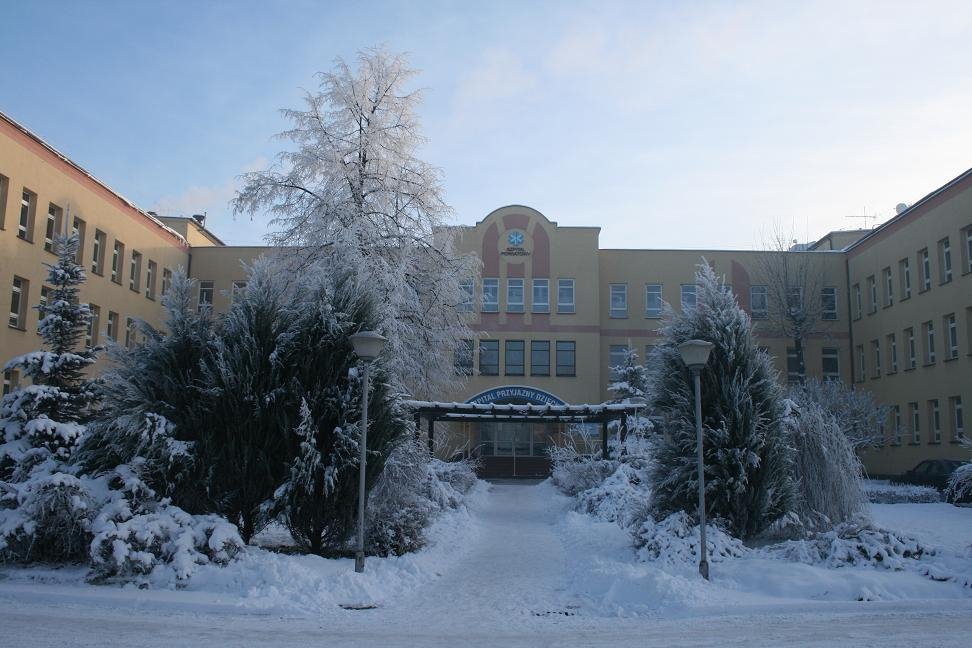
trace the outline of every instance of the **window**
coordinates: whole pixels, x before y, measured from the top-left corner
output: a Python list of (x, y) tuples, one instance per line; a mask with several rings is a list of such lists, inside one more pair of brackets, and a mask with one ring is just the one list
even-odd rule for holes
[(768, 317), (768, 288), (764, 285), (755, 285), (750, 288), (751, 296), (751, 317), (754, 319), (764, 319)]
[(0, 175), (0, 230), (5, 229), (5, 218), (7, 201), (9, 186), (9, 178), (1, 174)]
[(113, 247), (111, 270), (111, 280), (116, 283), (121, 284), (121, 279), (122, 265), (124, 261), (124, 244), (116, 240)]
[(835, 348), (828, 348), (826, 347), (822, 349), (822, 375), (825, 380), (840, 380), (839, 355), (839, 349)]
[(473, 312), (475, 301), (475, 287), (473, 279), (464, 279), (459, 282), (460, 294), (460, 300), (457, 306), (458, 312)]
[(547, 340), (535, 340), (531, 342), (531, 375), (536, 376), (550, 376), (550, 342)]
[(939, 403), (938, 399), (930, 399), (928, 403), (929, 420), (931, 431), (931, 436), (930, 443), (934, 443), (936, 444), (941, 442), (941, 421)]
[(697, 300), (697, 288), (695, 284), (683, 284), (681, 287), (681, 306), (683, 311), (686, 310), (692, 309), (696, 306)]
[(146, 282), (146, 289), (145, 294), (147, 298), (154, 300), (156, 295), (156, 287), (157, 265), (156, 261), (149, 260), (147, 265)]
[(40, 323), (45, 316), (45, 309), (47, 305), (49, 295), (51, 288), (47, 286), (41, 285), (40, 296), (37, 310), (38, 322), (38, 333), (40, 333)]
[(837, 289), (834, 287), (825, 287), (821, 289), (821, 319), (832, 321), (838, 319), (837, 300)]
[(872, 378), (879, 378), (881, 374), (881, 352), (879, 340), (873, 340), (871, 343), (872, 355), (874, 362), (872, 373)]
[(576, 343), (573, 341), (556, 341), (556, 376), (576, 376)]
[(532, 312), (537, 313), (550, 313), (549, 287), (549, 279), (543, 278), (535, 278), (532, 282)]
[(626, 318), (628, 314), (627, 307), (627, 284), (610, 284), (610, 317), (615, 318)]
[(878, 297), (877, 293), (876, 280), (874, 275), (870, 275), (866, 280), (869, 300), (868, 309), (869, 314), (874, 314), (877, 310)]
[(862, 294), (861, 289), (859, 284), (854, 284), (852, 288), (854, 294), (855, 302), (855, 319), (860, 319), (863, 313), (862, 298)]
[(78, 248), (77, 255), (75, 260), (78, 265), (83, 265), (83, 254), (85, 239), (86, 223), (82, 219), (75, 217), (72, 224), (72, 233), (78, 237)]
[(142, 257), (141, 253), (133, 250), (132, 253), (130, 263), (130, 290), (138, 292), (140, 288), (140, 281)]
[(12, 286), (9, 319), (9, 326), (21, 330), (25, 329), (26, 312), (26, 306), (28, 301), (29, 289), (29, 281), (18, 276), (14, 276), (12, 282)]
[(894, 444), (900, 445), (902, 440), (902, 428), (901, 409), (899, 405), (894, 405), (892, 408), (892, 413), (894, 429)]
[(573, 279), (558, 279), (558, 298), (557, 313), (575, 313), (575, 283)]
[(933, 364), (935, 361), (935, 345), (934, 324), (931, 320), (922, 324), (925, 342), (925, 364)]
[(951, 415), (951, 429), (953, 441), (961, 441), (964, 437), (964, 424), (962, 404), (962, 400), (960, 396), (954, 396), (949, 398), (949, 402)]
[(907, 328), (904, 332), (908, 347), (908, 369), (916, 369), (917, 364), (916, 342), (913, 328)]
[(803, 378), (803, 373), (801, 370), (798, 353), (795, 347), (787, 347), (787, 382), (790, 384), (798, 384), (802, 382)]
[[(965, 273), (972, 273), (972, 226), (970, 226), (965, 228), (964, 232), (965, 234), (965, 244), (964, 248), (965, 262)], [(0, 205), (1, 207), (4, 201), (0, 201)]]
[(886, 339), (888, 350), (888, 373), (896, 373), (898, 369), (897, 348), (896, 341), (896, 337), (894, 333), (887, 335)]
[(950, 282), (952, 279), (952, 264), (950, 242), (949, 238), (947, 237), (939, 241), (938, 246), (940, 283), (943, 284)]
[(18, 376), (16, 370), (5, 370), (3, 373), (3, 386), (2, 391), (3, 395), (6, 395), (17, 388), (17, 380)]
[(510, 376), (524, 376), (525, 349), (525, 342), (522, 340), (507, 340), (505, 343), (505, 375)]
[(460, 339), (455, 350), (454, 363), (455, 373), (458, 375), (470, 376), (473, 372), (474, 349), (473, 340), (467, 339)]
[(804, 294), (802, 286), (787, 286), (787, 303), (788, 313), (792, 315), (802, 314), (804, 310)]
[(92, 264), (91, 268), (94, 273), (102, 276), (104, 268), (104, 256), (106, 248), (106, 233), (100, 230), (96, 230), (93, 243), (92, 260)]
[(89, 307), (91, 315), (85, 337), (85, 344), (86, 348), (92, 348), (98, 344), (98, 335), (100, 323), (100, 307), (93, 304), (89, 304)]
[(506, 308), (507, 312), (516, 313), (522, 313), (524, 310), (524, 280), (521, 278), (512, 278), (507, 280), (507, 303)]
[(119, 317), (118, 313), (109, 310), (106, 331), (106, 337), (113, 342), (118, 340), (118, 333)]
[(479, 344), (479, 371), (480, 375), (488, 375), (495, 376), (499, 374), (499, 340), (481, 340)]
[(208, 309), (212, 308), (214, 292), (214, 282), (210, 280), (199, 282), (198, 310)]
[(920, 421), (919, 404), (916, 402), (910, 402), (909, 406), (911, 422), (911, 427), (912, 439), (911, 443), (916, 444), (920, 443)]
[(955, 314), (949, 314), (944, 317), (944, 326), (946, 333), (946, 338), (948, 346), (948, 359), (953, 360), (959, 358), (958, 337)]
[(621, 367), (624, 363), (628, 347), (625, 345), (609, 345), (608, 368), (608, 374), (611, 380), (618, 380), (618, 375), (617, 368)]
[(24, 188), (22, 192), (21, 207), (18, 225), (17, 237), (28, 242), (32, 242), (33, 238), (34, 218), (37, 195)]
[(924, 247), (918, 254), (921, 277), (920, 277), (922, 285), (921, 292), (923, 292), (931, 289), (931, 273), (930, 258), (928, 249)]
[(662, 284), (647, 284), (645, 291), (645, 316), (649, 318), (660, 318), (662, 315)]
[(129, 350), (133, 350), (136, 341), (135, 339), (136, 335), (134, 318), (126, 317), (125, 338), (124, 346)]
[(893, 293), (893, 279), (890, 267), (883, 269), (884, 285), (884, 306), (889, 307), (893, 305), (894, 296)]
[(499, 304), (499, 280), (495, 278), (484, 278), (482, 281), (483, 286), (482, 293), (482, 312), (497, 312)]
[(231, 301), (235, 303), (235, 302), (238, 297), (246, 288), (248, 282), (241, 280), (235, 280), (232, 282), (231, 297)]
[(911, 294), (911, 286), (910, 263), (909, 258), (904, 258), (899, 261), (899, 265), (900, 291), (902, 300), (910, 298)]
[(49, 252), (54, 253), (55, 251), (54, 239), (61, 231), (61, 227), (63, 212), (61, 208), (50, 202), (47, 217), (45, 231), (44, 249)]
[(163, 268), (162, 274), (161, 293), (162, 296), (165, 296), (168, 292), (171, 286), (172, 278), (172, 272), (167, 268)]
[(858, 382), (864, 382), (866, 377), (865, 358), (865, 354), (863, 345), (857, 345), (856, 349), (858, 361), (857, 374), (857, 378)]

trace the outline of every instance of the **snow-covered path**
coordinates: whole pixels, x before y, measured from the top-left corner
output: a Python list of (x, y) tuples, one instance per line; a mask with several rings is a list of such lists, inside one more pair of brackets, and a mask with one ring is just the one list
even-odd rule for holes
[[(746, 580), (730, 576), (728, 565), (716, 572), (714, 583), (701, 584), (694, 574), (669, 574), (634, 560), (626, 533), (616, 526), (564, 511), (569, 502), (549, 485), (491, 485), (474, 496), (470, 512), (436, 533), (437, 544), (418, 554), (397, 559), (372, 559), (364, 576), (351, 573), (351, 562), (257, 552), (248, 561), (198, 576), (186, 591), (146, 590), (86, 586), (71, 570), (0, 572), (0, 646), (283, 646), (287, 645), (356, 646), (754, 646), (965, 646), (972, 631), (972, 598), (955, 587), (915, 577), (907, 585), (925, 598), (858, 602), (848, 597), (853, 588), (822, 596), (788, 597), (745, 591)], [(812, 581), (820, 574), (796, 565), (790, 575), (793, 589), (832, 588)], [(864, 579), (906, 577), (863, 570), (845, 570), (834, 578)], [(735, 572), (758, 572), (775, 568), (766, 561), (738, 562)], [(337, 603), (378, 603), (376, 609), (352, 611), (340, 608)]]

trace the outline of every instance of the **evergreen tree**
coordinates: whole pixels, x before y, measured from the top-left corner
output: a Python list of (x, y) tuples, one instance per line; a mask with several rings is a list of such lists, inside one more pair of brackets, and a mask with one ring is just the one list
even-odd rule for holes
[(613, 394), (615, 402), (623, 402), (634, 397), (645, 398), (648, 390), (649, 374), (646, 366), (641, 362), (637, 353), (629, 347), (625, 350), (625, 355), (620, 365), (611, 368), (613, 380), (608, 384), (608, 390)]
[(4, 367), (4, 371), (18, 371), (32, 382), (5, 396), (0, 404), (0, 429), (3, 433), (0, 449), (0, 479), (9, 480), (17, 463), (27, 460), (34, 464), (48, 457), (65, 461), (74, 450), (85, 430), (82, 420), (88, 412), (93, 396), (91, 384), (84, 376), (83, 370), (96, 361), (98, 349), (80, 348), (91, 321), (90, 306), (79, 302), (79, 287), (87, 279), (84, 270), (76, 261), (79, 242), (77, 234), (56, 237), (55, 245), (58, 261), (49, 267), (47, 282), (52, 287), (45, 302), (36, 307), (41, 317), (39, 328), (46, 350), (32, 352), (12, 359)]
[(665, 440), (660, 443), (652, 476), (654, 509), (661, 514), (697, 511), (696, 435), (692, 376), (679, 357), (678, 344), (691, 339), (703, 339), (715, 344), (701, 377), (706, 514), (722, 521), (732, 535), (749, 539), (790, 510), (793, 488), (790, 476), (790, 454), (782, 419), (781, 392), (770, 357), (755, 345), (750, 319), (704, 260), (696, 273), (697, 306), (677, 315), (669, 313), (652, 378), (651, 401), (654, 413), (666, 420)]

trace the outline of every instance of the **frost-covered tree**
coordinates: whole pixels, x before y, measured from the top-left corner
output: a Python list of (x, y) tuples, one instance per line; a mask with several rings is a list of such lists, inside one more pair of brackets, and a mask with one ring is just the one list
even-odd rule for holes
[(626, 351), (621, 364), (615, 367), (611, 367), (612, 379), (608, 386), (608, 390), (614, 395), (614, 399), (620, 402), (636, 397), (645, 398), (647, 393), (649, 376), (647, 367), (641, 362), (637, 353), (629, 347)]
[(338, 58), (334, 71), (320, 73), (318, 90), (306, 94), (303, 108), (282, 111), (293, 127), (279, 135), (294, 147), (279, 154), (269, 170), (247, 174), (233, 204), (237, 213), (270, 213), (277, 229), (271, 240), (296, 252), (291, 260), (302, 272), (361, 273), (361, 286), (372, 292), (379, 311), (379, 329), (388, 339), (388, 370), (392, 381), (417, 396), (432, 396), (456, 379), (451, 357), (440, 350), (456, 348), (459, 340), (472, 337), (456, 306), (464, 301), (461, 280), (473, 279), (478, 270), (474, 257), (456, 252), (454, 230), (447, 226), (453, 211), (443, 200), (439, 171), (417, 157), (423, 141), (416, 112), (422, 93), (406, 88), (415, 74), (403, 56), (369, 49), (358, 54), (355, 67)]
[(151, 489), (166, 497), (170, 497), (189, 510), (199, 510), (200, 494), (206, 490), (193, 473), (194, 448), (200, 431), (205, 430), (207, 413), (204, 403), (210, 388), (203, 379), (203, 364), (212, 342), (214, 327), (208, 312), (198, 310), (193, 299), (194, 282), (179, 268), (173, 275), (170, 287), (161, 300), (166, 314), (165, 331), (157, 330), (145, 322), (139, 322), (141, 343), (130, 350), (117, 346), (108, 350), (114, 366), (99, 381), (100, 409), (91, 424), (77, 456), (79, 465), (87, 472), (94, 474), (110, 473), (118, 466), (139, 461), (141, 475)]
[(800, 404), (817, 403), (839, 422), (840, 428), (852, 446), (858, 450), (876, 446), (883, 442), (881, 424), (887, 420), (890, 408), (877, 402), (872, 392), (865, 389), (850, 389), (841, 381), (830, 380), (822, 381), (811, 378), (790, 389), (790, 398)]
[(74, 450), (85, 430), (82, 420), (91, 405), (93, 394), (90, 381), (84, 377), (84, 369), (96, 361), (97, 349), (84, 348), (83, 341), (91, 319), (89, 305), (79, 302), (79, 287), (87, 279), (84, 270), (76, 261), (79, 244), (78, 235), (56, 236), (55, 245), (58, 261), (49, 265), (47, 283), (51, 286), (46, 301), (37, 306), (40, 316), (39, 330), (46, 349), (17, 356), (4, 366), (4, 371), (18, 371), (32, 382), (4, 396), (0, 406), (0, 429), (4, 433), (0, 450), (0, 479), (9, 480), (14, 466), (25, 459), (35, 462), (48, 456), (65, 461)]
[(678, 511), (697, 512), (696, 436), (693, 387), (690, 373), (681, 360), (677, 345), (690, 339), (703, 339), (715, 344), (701, 377), (706, 507), (707, 515), (720, 520), (732, 534), (743, 539), (754, 536), (790, 509), (792, 496), (789, 449), (782, 421), (781, 392), (770, 357), (755, 345), (750, 319), (704, 260), (696, 273), (697, 306), (677, 315), (669, 311), (662, 331), (664, 342), (655, 350), (659, 357), (652, 370), (650, 397), (653, 413), (665, 420), (664, 439), (659, 443), (652, 473), (654, 510), (663, 515)]

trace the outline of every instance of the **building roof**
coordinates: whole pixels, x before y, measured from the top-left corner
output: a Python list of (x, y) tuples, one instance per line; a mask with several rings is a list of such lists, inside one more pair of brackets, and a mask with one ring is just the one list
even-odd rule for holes
[(45, 155), (82, 183), (88, 184), (95, 191), (119, 203), (121, 208), (135, 218), (140, 219), (147, 225), (158, 228), (161, 233), (172, 238), (178, 245), (189, 248), (189, 244), (184, 237), (116, 191), (33, 132), (3, 112), (0, 112), (0, 132), (5, 132), (36, 152)]

